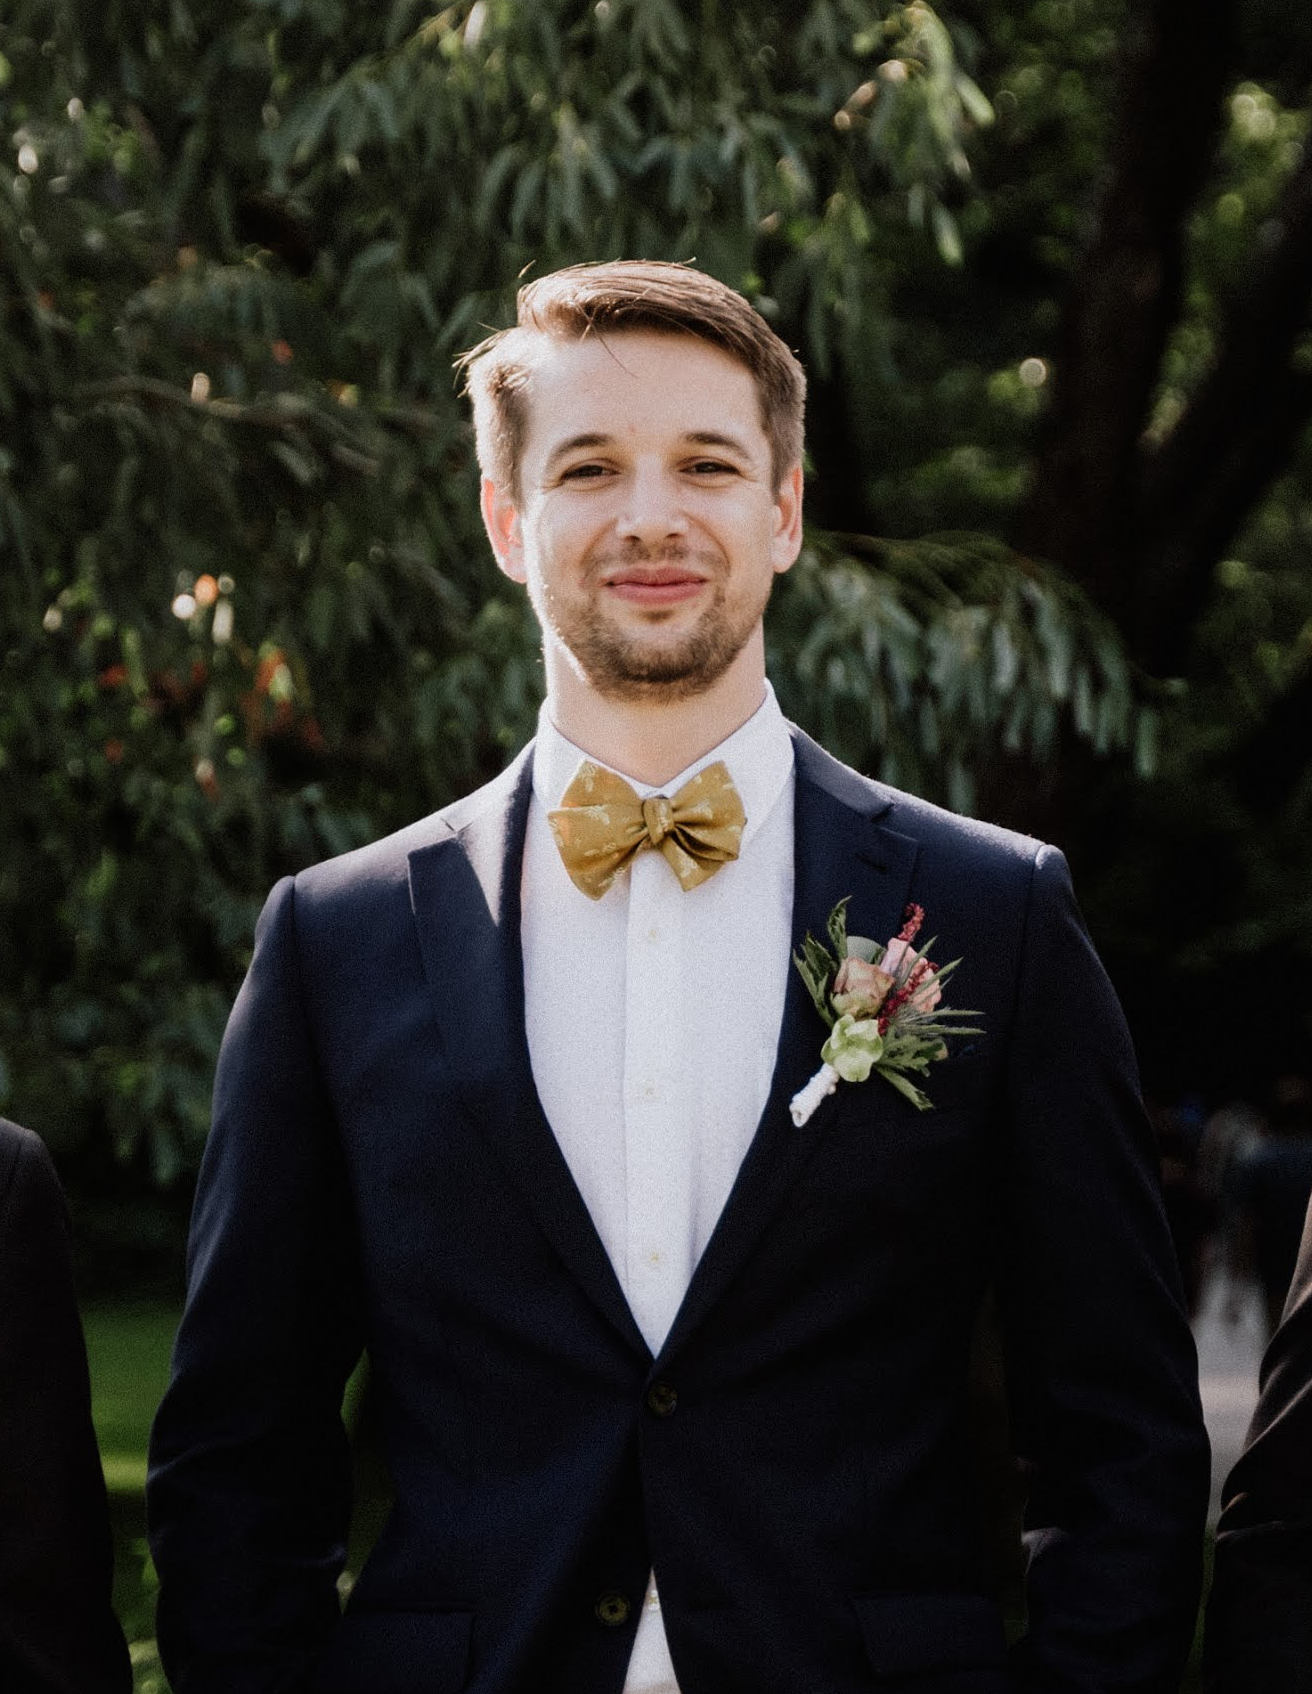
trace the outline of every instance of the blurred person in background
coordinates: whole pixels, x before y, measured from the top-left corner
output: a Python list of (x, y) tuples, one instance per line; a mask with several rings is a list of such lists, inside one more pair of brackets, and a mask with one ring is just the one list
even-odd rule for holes
[(1249, 1140), (1237, 1148), (1224, 1182), (1238, 1214), (1241, 1263), (1255, 1274), (1261, 1288), (1269, 1338), (1278, 1326), (1298, 1256), (1306, 1209), (1312, 1196), (1312, 1082), (1300, 1075), (1285, 1075), (1276, 1079), (1267, 1135)]
[(111, 1607), (112, 1555), (105, 1485), (91, 1419), (88, 1367), (74, 1291), (67, 1210), (49, 1154), (38, 1135), (0, 1118), (0, 1689), (6, 1694), (126, 1694), (132, 1683), (127, 1646)]
[(1206, 1211), (1208, 1238), (1204, 1248), (1203, 1280), (1214, 1277), (1221, 1285), (1221, 1311), (1226, 1323), (1233, 1327), (1242, 1320), (1244, 1290), (1252, 1274), (1245, 1261), (1247, 1246), (1243, 1220), (1231, 1190), (1229, 1175), (1232, 1166), (1268, 1134), (1266, 1115), (1249, 1101), (1237, 1096), (1216, 1109), (1206, 1118), (1196, 1166), (1196, 1185)]
[(1158, 1141), (1161, 1183), (1168, 1224), (1180, 1268), (1187, 1310), (1192, 1318), (1198, 1310), (1206, 1260), (1210, 1212), (1198, 1178), (1199, 1151), (1203, 1132), (1203, 1114), (1196, 1097), (1188, 1096), (1175, 1105), (1165, 1107), (1148, 1104)]

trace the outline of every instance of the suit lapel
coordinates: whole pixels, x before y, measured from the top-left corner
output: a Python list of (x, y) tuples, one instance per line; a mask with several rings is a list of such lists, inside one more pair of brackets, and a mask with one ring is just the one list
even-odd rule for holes
[(588, 1296), (633, 1348), (648, 1353), (602, 1244), (540, 1104), (532, 1073), (525, 1026), (520, 913), (520, 893), (524, 839), (531, 793), (531, 746), (496, 782), (445, 814), (450, 835), (409, 855), (411, 898), (428, 985), (434, 998), (441, 1041), (468, 1115), (486, 1134), (510, 1181), (519, 1188), (537, 1223)]
[[(532, 1075), (525, 1028), (520, 912), (523, 847), (531, 790), (531, 748), (497, 782), (446, 813), (448, 836), (409, 855), (411, 900), (441, 1040), (468, 1116), (486, 1133), (501, 1164), (568, 1270), (627, 1343), (644, 1357), (650, 1355), (541, 1105)], [(883, 941), (900, 927), (917, 853), (917, 843), (882, 823), (891, 803), (795, 729), (795, 878), (791, 946), (794, 951), (808, 932), (823, 938), (828, 913), (847, 894), (851, 930)], [(683, 1343), (733, 1280), (826, 1130), (834, 1102), (826, 1101), (800, 1130), (791, 1121), (788, 1103), (819, 1065), (825, 1030), (795, 969), (790, 971), (774, 1073), (762, 1119), (660, 1356), (665, 1359)]]
[[(795, 808), (795, 876), (791, 950), (795, 952), (808, 932), (823, 940), (829, 911), (845, 895), (851, 896), (848, 915), (850, 931), (884, 941), (900, 928), (918, 848), (916, 842), (880, 822), (892, 803), (828, 755), (800, 731), (793, 730), (796, 765)], [(827, 1099), (800, 1130), (791, 1122), (790, 1100), (819, 1067), (825, 1029), (796, 970), (790, 968), (779, 1046), (768, 1100), (754, 1138), (660, 1356), (663, 1361), (682, 1344), (734, 1278), (826, 1130), (834, 1102)]]

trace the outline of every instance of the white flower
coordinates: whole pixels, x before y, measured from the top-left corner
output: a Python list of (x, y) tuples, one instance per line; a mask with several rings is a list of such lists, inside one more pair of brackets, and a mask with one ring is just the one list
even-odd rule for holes
[(849, 1013), (842, 1016), (836, 1021), (822, 1050), (822, 1059), (833, 1067), (844, 1081), (864, 1082), (882, 1055), (884, 1043), (876, 1019), (858, 1019)]

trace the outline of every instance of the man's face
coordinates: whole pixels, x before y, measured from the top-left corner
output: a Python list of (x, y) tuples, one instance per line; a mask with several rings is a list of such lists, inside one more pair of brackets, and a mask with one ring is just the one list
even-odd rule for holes
[(719, 348), (689, 336), (633, 331), (576, 341), (549, 341), (531, 375), (519, 500), (485, 482), (484, 514), (499, 564), (512, 578), (526, 583), (548, 647), (556, 646), (577, 674), (604, 697), (617, 700), (683, 699), (702, 693), (720, 678), (759, 629), (774, 575), (792, 565), (800, 546), (801, 467), (775, 491), (755, 382), (747, 369)]

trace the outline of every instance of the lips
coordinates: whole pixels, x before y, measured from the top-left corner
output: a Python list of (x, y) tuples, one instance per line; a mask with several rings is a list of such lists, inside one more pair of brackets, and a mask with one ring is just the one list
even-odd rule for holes
[(676, 604), (696, 596), (705, 585), (707, 578), (686, 567), (673, 565), (631, 565), (609, 572), (603, 578), (603, 586), (622, 599), (635, 604), (656, 606)]

